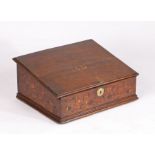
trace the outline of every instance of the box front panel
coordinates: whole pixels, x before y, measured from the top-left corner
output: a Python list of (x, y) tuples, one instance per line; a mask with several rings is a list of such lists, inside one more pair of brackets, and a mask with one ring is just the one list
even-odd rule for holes
[(110, 107), (112, 102), (127, 98), (132, 96), (135, 95), (136, 89), (136, 77), (131, 77), (133, 78), (130, 78), (119, 81), (109, 84), (102, 86), (97, 87), (89, 90), (78, 93), (68, 96), (62, 98), (61, 101), (61, 118), (63, 118), (74, 115), (79, 113), (79, 115), (83, 113), (84, 111), (88, 111), (97, 107), (105, 105), (107, 108), (108, 106)]

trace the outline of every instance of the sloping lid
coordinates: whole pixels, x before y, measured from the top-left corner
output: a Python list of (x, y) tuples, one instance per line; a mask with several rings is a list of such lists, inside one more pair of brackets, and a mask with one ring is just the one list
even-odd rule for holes
[(87, 40), (81, 42), (54, 48), (41, 51), (26, 55), (14, 58), (14, 62), (15, 61), (23, 66), (32, 74), (43, 84), (59, 98), (68, 95), (94, 87), (106, 84), (117, 81), (123, 79), (138, 75), (136, 72), (121, 61), (106, 50), (94, 41), (92, 40)]

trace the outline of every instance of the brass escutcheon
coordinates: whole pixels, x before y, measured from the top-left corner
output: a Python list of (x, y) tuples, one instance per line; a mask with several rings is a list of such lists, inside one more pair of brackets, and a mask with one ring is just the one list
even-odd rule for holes
[(97, 91), (97, 96), (99, 96), (99, 97), (103, 95), (104, 93), (104, 88), (99, 88)]

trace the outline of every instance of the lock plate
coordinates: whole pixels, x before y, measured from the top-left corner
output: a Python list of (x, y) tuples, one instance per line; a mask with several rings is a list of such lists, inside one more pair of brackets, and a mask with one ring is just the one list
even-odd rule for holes
[(97, 91), (97, 96), (99, 97), (103, 95), (104, 93), (104, 88), (99, 88)]

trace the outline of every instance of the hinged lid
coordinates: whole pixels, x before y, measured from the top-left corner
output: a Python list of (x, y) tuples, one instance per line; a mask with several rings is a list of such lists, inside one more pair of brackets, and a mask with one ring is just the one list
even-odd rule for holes
[(15, 61), (23, 66), (43, 84), (47, 88), (57, 96), (58, 98), (75, 93), (98, 86), (106, 84), (117, 81), (123, 79), (138, 75), (136, 72), (121, 61), (106, 50), (94, 41), (91, 40), (84, 41), (63, 46), (50, 49), (48, 49), (30, 54), (25, 55), (14, 58)]

